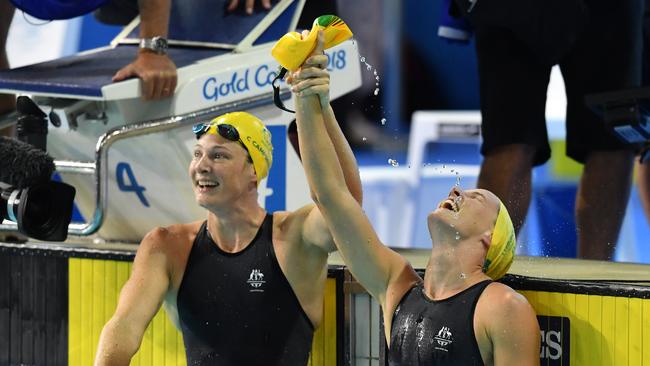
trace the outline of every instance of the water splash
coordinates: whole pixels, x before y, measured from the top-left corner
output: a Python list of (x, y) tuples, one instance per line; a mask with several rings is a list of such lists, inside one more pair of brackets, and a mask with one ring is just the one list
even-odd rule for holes
[[(370, 64), (367, 61), (366, 57), (360, 55), (359, 59), (361, 63), (365, 64), (367, 72), (372, 70), (374, 78), (375, 78), (375, 87), (376, 87), (373, 91), (373, 96), (378, 96), (380, 91), (380, 77), (378, 72), (376, 68), (375, 68)], [(384, 125), (387, 119), (383, 118), (382, 119), (382, 125)], [(394, 139), (396, 140), (399, 138), (395, 137)], [(383, 106), (380, 106), (381, 109), (383, 109)], [(386, 112), (381, 112), (384, 113)]]
[(389, 158), (388, 161), (389, 164), (394, 167), (398, 167), (399, 165), (398, 161), (394, 159)]

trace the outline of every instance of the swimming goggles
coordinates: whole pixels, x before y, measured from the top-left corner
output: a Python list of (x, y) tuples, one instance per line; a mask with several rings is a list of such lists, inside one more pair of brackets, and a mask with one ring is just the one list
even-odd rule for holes
[[(244, 149), (248, 152), (247, 148), (241, 139), (239, 133), (236, 128), (232, 125), (223, 123), (223, 124), (216, 125), (216, 129), (219, 135), (228, 140), (231, 141), (240, 143)], [(206, 133), (207, 133), (214, 124), (209, 122), (202, 122), (204, 123), (199, 123), (193, 126), (192, 130), (198, 140)]]

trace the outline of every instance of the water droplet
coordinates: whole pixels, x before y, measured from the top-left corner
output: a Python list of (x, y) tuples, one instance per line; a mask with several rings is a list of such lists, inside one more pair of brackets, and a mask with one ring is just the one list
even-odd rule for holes
[(362, 56), (361, 58), (360, 56), (360, 61), (363, 62), (367, 61), (366, 60), (366, 58)]
[(372, 68), (372, 66), (368, 64), (366, 64), (367, 70), (371, 70)]
[(382, 118), (380, 121), (382, 125), (385, 125), (386, 121), (386, 118)]
[[(377, 71), (375, 69), (374, 74), (375, 75), (377, 75)], [(378, 75), (377, 78), (378, 80)]]
[(378, 81), (377, 83), (375, 83), (376, 86), (380, 86), (379, 85)]
[(400, 166), (399, 165), (399, 163), (394, 159), (390, 159), (389, 157), (388, 162), (388, 163), (394, 167)]
[(460, 240), (460, 236), (459, 232), (456, 232), (455, 240), (456, 238), (456, 240)]
[(376, 96), (377, 96), (379, 92), (379, 88), (377, 88), (375, 89), (373, 94)]
[(362, 141), (367, 141), (367, 138), (366, 137), (362, 137)]
[(461, 272), (460, 274), (460, 278), (463, 279), (467, 278), (467, 275), (465, 273)]

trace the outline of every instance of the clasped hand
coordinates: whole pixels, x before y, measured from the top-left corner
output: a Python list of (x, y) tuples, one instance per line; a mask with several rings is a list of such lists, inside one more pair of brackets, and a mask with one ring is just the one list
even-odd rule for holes
[[(330, 76), (327, 70), (328, 58), (323, 52), (324, 44), (324, 34), (321, 29), (318, 34), (317, 43), (315, 48), (311, 55), (307, 58), (301, 67), (297, 70), (288, 74), (286, 81), (291, 87), (292, 92), (299, 98), (305, 98), (314, 95), (318, 96), (320, 103), (322, 107), (329, 105), (329, 92)], [(306, 38), (309, 32), (305, 30), (301, 35), (303, 39)]]

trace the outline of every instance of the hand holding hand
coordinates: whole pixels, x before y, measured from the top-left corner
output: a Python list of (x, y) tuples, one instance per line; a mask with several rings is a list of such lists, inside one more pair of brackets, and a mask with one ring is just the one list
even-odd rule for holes
[[(310, 57), (304, 63), (296, 72), (290, 73), (286, 82), (292, 85), (291, 90), (295, 93), (297, 97), (304, 98), (313, 95), (318, 95), (322, 107), (326, 107), (329, 103), (329, 85), (330, 77), (327, 69), (328, 57), (323, 53), (324, 45), (324, 34), (322, 30), (318, 32), (318, 38), (316, 46)], [(303, 32), (303, 38), (307, 35)]]

